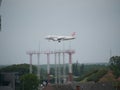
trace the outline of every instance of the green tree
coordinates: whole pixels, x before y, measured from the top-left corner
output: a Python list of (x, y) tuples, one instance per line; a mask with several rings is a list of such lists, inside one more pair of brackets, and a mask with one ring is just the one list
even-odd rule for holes
[(38, 77), (34, 74), (26, 74), (20, 77), (21, 85), (21, 89), (24, 90), (38, 90), (39, 81)]
[(109, 62), (110, 64), (110, 69), (114, 71), (114, 75), (115, 73), (116, 77), (119, 77), (120, 75), (120, 56), (115, 56), (111, 57)]
[[(28, 74), (29, 72), (29, 64), (13, 64), (15, 65), (11, 65), (0, 69), (0, 72), (17, 72), (21, 75)], [(33, 67), (33, 73), (36, 73), (37, 71), (37, 69), (35, 65), (31, 66)]]

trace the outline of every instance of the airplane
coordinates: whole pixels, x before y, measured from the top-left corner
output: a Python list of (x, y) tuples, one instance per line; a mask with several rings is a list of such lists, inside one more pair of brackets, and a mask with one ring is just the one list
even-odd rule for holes
[(55, 41), (61, 42), (62, 41), (75, 39), (75, 34), (77, 33), (73, 32), (70, 36), (65, 36), (53, 35), (49, 35), (45, 37), (45, 39)]

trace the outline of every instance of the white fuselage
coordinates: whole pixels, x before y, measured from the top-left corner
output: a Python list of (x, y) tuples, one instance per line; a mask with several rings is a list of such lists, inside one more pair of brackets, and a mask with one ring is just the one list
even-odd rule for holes
[(48, 40), (58, 41), (58, 42), (66, 40), (71, 40), (76, 38), (73, 36), (65, 36), (53, 35), (49, 35), (44, 38)]

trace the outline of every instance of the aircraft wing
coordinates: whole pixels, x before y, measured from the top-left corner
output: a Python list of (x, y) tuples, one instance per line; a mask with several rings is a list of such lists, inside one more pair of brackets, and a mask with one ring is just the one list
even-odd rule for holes
[(55, 37), (53, 38), (51, 38), (51, 40), (56, 41), (59, 39)]
[(47, 38), (45, 39), (56, 41), (58, 40), (58, 37), (56, 36), (48, 36), (44, 38)]

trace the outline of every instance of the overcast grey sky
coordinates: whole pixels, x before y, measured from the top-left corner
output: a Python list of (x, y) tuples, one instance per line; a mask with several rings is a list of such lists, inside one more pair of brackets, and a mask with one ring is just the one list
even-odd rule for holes
[[(112, 52), (112, 55), (120, 55), (120, 0), (3, 0), (1, 5), (0, 12), (0, 13), (2, 17), (2, 29), (0, 33), (0, 64), (12, 64), (25, 63), (29, 63), (29, 56), (25, 54), (27, 51), (34, 50), (38, 50), (39, 48), (39, 43), (40, 45), (40, 49), (43, 50), (49, 50), (62, 49), (63, 47), (63, 43), (64, 43), (64, 48), (69, 50), (70, 46), (70, 42), (69, 41), (60, 43), (59, 45), (57, 42), (48, 41), (44, 39), (45, 36), (50, 34), (65, 35), (69, 35), (73, 32), (76, 32), (76, 39), (72, 41), (71, 42), (71, 49), (75, 49), (76, 53), (73, 56), (73, 62), (76, 62), (77, 59), (79, 63), (89, 63), (94, 62), (92, 63), (101, 62), (107, 62), (109, 61), (110, 53), (110, 48)], [(46, 63), (46, 57), (42, 54), (40, 61), (41, 59), (40, 63), (42, 64)], [(33, 63), (35, 64), (37, 63), (36, 56), (34, 56), (33, 59)], [(51, 63), (55, 62), (54, 61), (52, 55), (51, 57)]]

